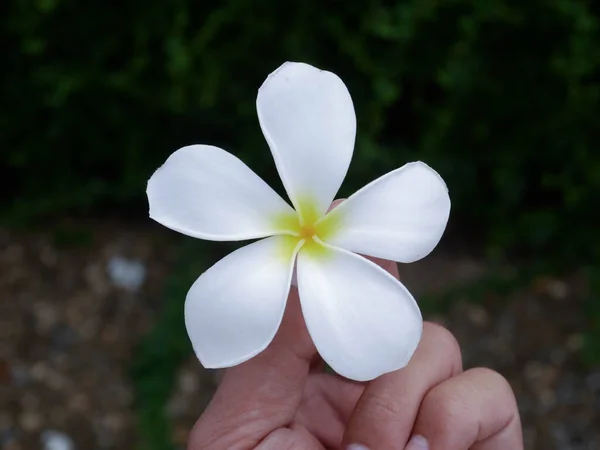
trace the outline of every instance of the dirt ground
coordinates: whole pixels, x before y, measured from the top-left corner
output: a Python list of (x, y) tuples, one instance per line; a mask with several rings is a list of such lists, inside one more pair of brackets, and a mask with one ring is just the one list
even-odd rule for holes
[[(138, 440), (133, 390), (128, 371), (137, 344), (160, 315), (161, 292), (175, 257), (173, 245), (162, 230), (117, 222), (94, 222), (76, 225), (91, 230), (84, 243), (62, 243), (56, 232), (12, 232), (0, 229), (0, 448), (7, 450), (135, 449)], [(600, 368), (584, 367), (580, 361), (585, 321), (581, 306), (586, 287), (577, 273), (565, 279), (538, 278), (504, 296), (490, 290), (459, 296), (447, 313), (433, 316), (454, 332), (462, 346), (465, 367), (486, 366), (500, 371), (512, 384), (520, 404), (527, 450), (600, 450)], [(490, 270), (484, 260), (455, 256), (441, 249), (419, 263), (400, 267), (404, 283), (417, 296), (444, 293), (456, 285), (482, 278)], [(179, 369), (165, 414), (171, 424), (172, 440), (177, 447), (184, 448), (187, 434), (215, 385), (215, 373), (206, 373), (192, 356)]]

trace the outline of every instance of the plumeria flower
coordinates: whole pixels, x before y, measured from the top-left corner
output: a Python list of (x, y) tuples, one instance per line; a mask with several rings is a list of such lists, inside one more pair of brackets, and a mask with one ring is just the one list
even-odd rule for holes
[(256, 104), (260, 125), (293, 208), (233, 154), (210, 145), (192, 145), (176, 150), (152, 176), (147, 187), (151, 218), (172, 229), (194, 238), (217, 241), (259, 240), (237, 249), (203, 273), (190, 288), (185, 301), (185, 324), (194, 349), (201, 363), (208, 368), (232, 367), (254, 357), (268, 346), (280, 326), (295, 269), (301, 307), (309, 333), (323, 359), (340, 375), (362, 382), (406, 366), (416, 348), (422, 332), (422, 317), (413, 296), (397, 279), (362, 255), (407, 263), (419, 260), (431, 252), (442, 236), (449, 216), (450, 204), (447, 188), (441, 177), (423, 162), (412, 162), (371, 182), (328, 213), (329, 208), (347, 172), (353, 152), (356, 128), (354, 107), (347, 88), (338, 76), (302, 63), (285, 63), (268, 77), (259, 90)]

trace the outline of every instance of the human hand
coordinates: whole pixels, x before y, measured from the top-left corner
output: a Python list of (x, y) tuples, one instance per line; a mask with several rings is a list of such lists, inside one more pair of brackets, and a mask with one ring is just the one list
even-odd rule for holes
[[(520, 420), (512, 389), (502, 376), (492, 370), (479, 368), (463, 371), (459, 346), (452, 334), (441, 326), (425, 322), (420, 344), (408, 365), (401, 370), (384, 375), (368, 383), (357, 383), (323, 371), (318, 355), (302, 319), (297, 289), (292, 288), (282, 324), (275, 338), (268, 348), (253, 359), (226, 371), (220, 385), (209, 406), (194, 426), (189, 439), (188, 450), (280, 450), (284, 449), (315, 450), (334, 449), (369, 450), (523, 450)], [(399, 275), (394, 262), (376, 261), (395, 276)]]

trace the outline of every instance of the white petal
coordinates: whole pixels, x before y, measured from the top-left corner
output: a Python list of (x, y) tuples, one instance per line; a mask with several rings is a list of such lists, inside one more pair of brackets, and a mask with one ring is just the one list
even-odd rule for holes
[(203, 365), (207, 368), (229, 367), (248, 360), (266, 348), (273, 338), (281, 322), (289, 290), (294, 261), (297, 250), (289, 246), (285, 236), (274, 236), (245, 246), (233, 252), (218, 262), (199, 277), (188, 292), (185, 304), (185, 320), (187, 331), (196, 354)]
[(321, 356), (340, 375), (358, 381), (365, 381), (404, 367), (412, 356), (420, 339), (422, 328), (422, 318), (418, 307), (408, 290), (397, 280), (378, 266), (362, 257), (327, 245), (327, 254), (314, 254), (303, 249), (298, 254), (298, 283), (303, 314), (310, 334)]
[(294, 213), (290, 206), (257, 175), (235, 156), (219, 148), (205, 145), (192, 145), (180, 149), (172, 154), (163, 165), (153, 174), (148, 183), (147, 192), (150, 208), (150, 217), (168, 227), (187, 235), (209, 240), (239, 240), (263, 237), (283, 232), (276, 218)]
[(353, 105), (349, 92), (340, 78), (331, 72), (323, 71), (306, 64), (287, 62), (269, 76), (258, 91), (257, 110), (261, 127), (272, 152), (278, 170), (289, 197), (297, 210), (305, 209), (304, 203), (309, 203), (320, 216), (325, 213), (343, 181), (352, 156), (356, 130), (356, 119)]
[(450, 213), (450, 200), (446, 185), (438, 173), (422, 162), (413, 162), (406, 165), (379, 178), (355, 193), (331, 212), (324, 220), (332, 220), (339, 224), (336, 231), (326, 240), (329, 244), (341, 247), (351, 251), (371, 256), (402, 262), (413, 262), (427, 256), (438, 243), (445, 229)]

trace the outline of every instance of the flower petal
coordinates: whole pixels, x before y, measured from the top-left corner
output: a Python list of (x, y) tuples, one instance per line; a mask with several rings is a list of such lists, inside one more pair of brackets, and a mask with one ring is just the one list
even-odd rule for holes
[(281, 322), (290, 286), (292, 271), (297, 250), (288, 244), (291, 238), (284, 236), (273, 236), (240, 248), (218, 262), (199, 277), (188, 292), (185, 304), (185, 320), (187, 331), (196, 354), (203, 365), (207, 368), (229, 367), (246, 361), (264, 350), (272, 340)]
[(410, 163), (379, 178), (358, 191), (330, 212), (324, 219), (336, 224), (336, 231), (326, 239), (329, 244), (365, 255), (402, 262), (413, 262), (427, 256), (438, 243), (445, 229), (449, 216), (451, 203), (446, 185), (438, 173), (422, 162)]
[(235, 156), (219, 148), (205, 145), (192, 145), (176, 150), (148, 181), (147, 192), (150, 208), (150, 217), (163, 225), (187, 235), (203, 239), (220, 241), (225, 240), (240, 240), (257, 238), (285, 232), (276, 218), (295, 213), (290, 206), (257, 175)]
[(299, 252), (297, 269), (299, 290), (303, 314), (310, 334), (321, 356), (340, 375), (358, 381), (365, 381), (404, 367), (408, 362), (417, 347), (422, 332), (422, 319), (419, 309), (412, 296), (400, 282), (371, 261), (342, 249), (326, 246), (326, 253), (313, 253), (303, 249)]
[(287, 192), (296, 209), (304, 213), (304, 209), (312, 209), (319, 217), (325, 213), (343, 181), (352, 156), (356, 130), (356, 120), (353, 104), (347, 88), (338, 76), (303, 63), (288, 63), (284, 64), (268, 77), (259, 90), (257, 100), (257, 108), (260, 125), (272, 152), (277, 168)]

